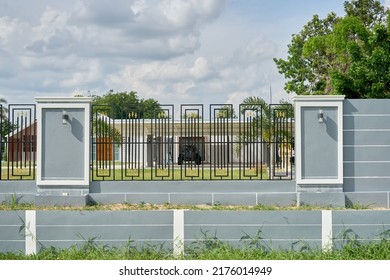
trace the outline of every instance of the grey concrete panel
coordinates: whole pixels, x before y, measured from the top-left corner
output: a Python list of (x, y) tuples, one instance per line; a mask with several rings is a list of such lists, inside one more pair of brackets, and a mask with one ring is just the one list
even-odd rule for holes
[(25, 216), (25, 211), (18, 210), (16, 211), (0, 211), (0, 225), (17, 226), (21, 226), (24, 224)]
[(126, 194), (122, 193), (91, 193), (87, 196), (89, 196), (89, 202), (94, 203), (109, 204), (122, 203), (126, 202)]
[(390, 224), (390, 211), (386, 210), (345, 210), (343, 211), (333, 211), (332, 216), (333, 224), (336, 225), (354, 224), (363, 225), (375, 225)]
[(299, 206), (300, 205), (326, 206), (339, 207), (345, 207), (345, 197), (344, 193), (326, 192), (328, 193), (317, 193), (301, 192), (303, 193), (298, 193)]
[(90, 212), (84, 211), (77, 212), (71, 211), (37, 211), (36, 218), (37, 222), (37, 226), (50, 225), (119, 225), (117, 224), (126, 225), (148, 225), (152, 224), (171, 225), (173, 224), (173, 211), (88, 211)]
[(9, 241), (4, 241), (0, 240), (0, 252), (6, 253), (8, 252), (12, 252), (17, 253), (15, 252), (20, 252), (24, 253), (25, 251), (25, 243), (24, 241), (18, 242), (20, 241), (15, 242)]
[(35, 194), (36, 192), (36, 184), (35, 180), (1, 180), (0, 183), (0, 193), (15, 194)]
[(233, 192), (237, 193), (248, 192), (295, 192), (295, 181), (291, 180), (273, 181), (244, 181), (232, 181), (118, 181), (114, 182), (110, 181), (95, 181), (91, 182), (90, 193), (156, 193), (160, 194), (169, 193), (226, 193)]
[(34, 180), (14, 180), (4, 181), (3, 179), (0, 183), (0, 202), (10, 203), (11, 201), (16, 199), (17, 203), (34, 203), (35, 201), (36, 188), (36, 184)]
[[(25, 240), (25, 236), (24, 227), (23, 229), (21, 225), (16, 225), (12, 226), (8, 225), (9, 226), (0, 225), (0, 240), (19, 240), (23, 241)], [(21, 230), (22, 228), (22, 232)]]
[(82, 207), (87, 205), (88, 203), (88, 196), (86, 195), (82, 195), (78, 196), (74, 195), (67, 196), (57, 195), (37, 195), (35, 198), (35, 204), (38, 206), (67, 206)]
[(42, 151), (42, 179), (48, 179), (52, 180), (63, 179), (84, 179), (84, 143), (89, 140), (84, 138), (84, 109), (66, 109), (69, 116), (69, 121), (67, 125), (62, 125), (62, 119), (63, 109), (54, 109), (44, 108), (42, 111), (42, 146), (45, 147)]
[(389, 193), (387, 192), (375, 192), (371, 193), (345, 193), (346, 201), (346, 206), (350, 206), (351, 207), (354, 205), (358, 205), (371, 208), (378, 207), (382, 207), (389, 208)]
[(270, 193), (272, 194), (264, 193), (259, 193), (258, 195), (257, 193), (257, 198), (258, 204), (260, 204), (266, 206), (295, 206), (297, 203), (297, 194), (295, 193)]
[(240, 193), (234, 194), (226, 194), (216, 193), (218, 194), (214, 194), (214, 204), (229, 205), (250, 205), (254, 206), (257, 204), (256, 201), (256, 193), (252, 194), (238, 194)]
[(373, 177), (371, 178), (344, 178), (344, 191), (347, 192), (368, 192), (383, 191), (390, 191), (390, 178), (377, 178)]
[(348, 163), (344, 163), (344, 176), (347, 177), (381, 177), (379, 176), (385, 177), (389, 175), (390, 173), (390, 162), (356, 162), (352, 163), (346, 162)]
[[(304, 250), (308, 248), (316, 250), (321, 248), (321, 240), (287, 240), (259, 240), (257, 248), (263, 248), (267, 250), (290, 250), (299, 251)], [(255, 245), (250, 246), (243, 241), (235, 240), (234, 241), (230, 240), (222, 240), (220, 241), (225, 242), (232, 246), (241, 248), (250, 247), (254, 247)], [(185, 242), (185, 248), (192, 248), (198, 244), (193, 241), (189, 242)]]
[(343, 157), (344, 155), (344, 161), (389, 161), (390, 159), (390, 148), (386, 146), (365, 146), (361, 147), (357, 146), (359, 147), (344, 147), (344, 152)]
[(390, 99), (345, 99), (343, 102), (343, 111), (344, 115), (357, 114), (389, 114), (390, 103)]
[(34, 203), (35, 201), (35, 194), (23, 194), (19, 193), (15, 194), (6, 193), (8, 194), (0, 193), (0, 203), (4, 203), (9, 204), (13, 203), (12, 201), (19, 203)]
[(198, 239), (203, 237), (205, 233), (210, 237), (216, 236), (219, 239), (239, 239), (245, 236), (255, 237), (257, 234), (262, 238), (269, 240), (286, 239), (300, 240), (305, 239), (321, 239), (321, 225), (307, 225), (303, 226), (295, 225), (260, 225), (256, 226), (238, 225), (226, 226), (228, 225), (217, 225), (213, 226), (209, 226), (185, 226), (185, 231), (184, 235), (186, 239)]
[(37, 234), (38, 240), (87, 240), (91, 238), (96, 238), (100, 240), (127, 240), (131, 239), (144, 240), (161, 240), (172, 239), (173, 233), (173, 229), (172, 225), (140, 226), (113, 225), (101, 226), (93, 226), (87, 225), (83, 226), (80, 225), (76, 226), (37, 226)]
[(355, 237), (360, 239), (373, 240), (379, 240), (384, 237), (388, 237), (384, 235), (387, 233), (385, 232), (390, 230), (390, 225), (385, 226), (377, 225), (379, 226), (360, 225), (356, 225), (344, 224), (346, 225), (338, 226), (333, 226), (332, 230), (334, 239), (342, 239), (343, 235), (346, 235), (352, 238)]
[(206, 204), (211, 206), (212, 202), (212, 194), (187, 193), (181, 194), (173, 193), (175, 194), (170, 194), (170, 203), (173, 204), (198, 205)]
[(235, 225), (233, 224), (240, 225), (244, 224), (249, 225), (278, 224), (299, 224), (312, 225), (321, 224), (321, 211), (185, 211), (185, 225), (199, 225), (204, 226), (220, 224)]
[[(139, 249), (146, 248), (151, 248), (155, 247), (159, 250), (162, 245), (163, 250), (168, 252), (172, 251), (172, 242), (168, 241), (153, 241), (151, 240), (146, 242), (140, 241), (131, 240), (125, 241), (106, 241), (108, 240), (102, 241), (98, 239), (92, 241), (98, 246), (107, 246), (110, 248), (118, 248), (123, 249), (127, 246), (135, 247)], [(83, 241), (42, 241), (37, 247), (38, 252), (43, 249), (52, 247), (59, 248), (63, 249), (73, 247), (71, 246), (81, 247), (85, 244), (87, 240)], [(130, 241), (130, 246), (129, 244)]]
[(338, 136), (337, 113), (337, 108), (330, 107), (328, 108), (322, 108), (325, 118), (323, 123), (318, 123), (318, 108), (302, 108), (301, 132), (302, 160), (302, 178), (305, 179), (330, 178), (338, 178)]
[(369, 115), (359, 116), (344, 116), (343, 119), (343, 129), (345, 130), (358, 129), (390, 129), (390, 114), (388, 111), (388, 116)]
[(344, 145), (389, 145), (390, 141), (390, 131), (344, 131), (343, 133), (344, 141)]

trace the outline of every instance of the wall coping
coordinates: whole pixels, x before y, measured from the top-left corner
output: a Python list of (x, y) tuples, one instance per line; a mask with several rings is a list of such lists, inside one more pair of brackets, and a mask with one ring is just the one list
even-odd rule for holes
[(307, 101), (311, 102), (316, 101), (316, 102), (323, 101), (342, 101), (345, 99), (345, 95), (296, 95), (291, 98), (295, 103), (296, 101), (303, 102)]
[(90, 103), (92, 102), (92, 98), (88, 97), (35, 97), (36, 102), (39, 103)]

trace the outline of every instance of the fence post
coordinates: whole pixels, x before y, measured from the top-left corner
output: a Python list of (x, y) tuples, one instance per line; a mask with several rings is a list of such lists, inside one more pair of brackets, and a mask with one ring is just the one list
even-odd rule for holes
[(345, 197), (343, 191), (343, 104), (344, 96), (295, 96), (293, 100), (295, 104), (295, 143), (296, 165), (296, 180), (299, 205), (308, 204), (313, 205), (345, 207)]
[(36, 205), (67, 205), (82, 206), (87, 205), (90, 181), (89, 167), (90, 161), (90, 98), (54, 98), (36, 97), (37, 107), (37, 186)]

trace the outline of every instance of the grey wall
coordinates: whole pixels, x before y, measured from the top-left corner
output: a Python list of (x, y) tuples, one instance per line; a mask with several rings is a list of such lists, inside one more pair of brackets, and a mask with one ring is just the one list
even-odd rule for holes
[(20, 251), (25, 252), (25, 233), (23, 228), (24, 222), (24, 211), (0, 211), (0, 252), (13, 252)]
[(301, 112), (302, 116), (301, 123), (302, 128), (301, 133), (302, 157), (302, 179), (334, 178), (338, 178), (338, 168), (337, 164), (338, 160), (338, 144), (337, 112), (337, 108), (329, 107), (321, 107), (324, 115), (324, 123), (318, 123), (318, 116), (319, 108), (304, 107)]
[(241, 211), (185, 211), (185, 245), (190, 246), (195, 242), (205, 237), (216, 237), (220, 240), (238, 246), (243, 246), (248, 245), (241, 238), (247, 235), (253, 238), (257, 235), (260, 239), (258, 245), (266, 248), (281, 249), (289, 249), (293, 248), (298, 249), (304, 243), (314, 248), (321, 248), (321, 211), (249, 211), (245, 212)]
[[(390, 191), (390, 99), (382, 99), (380, 100), (345, 100), (344, 103), (344, 170), (344, 192), (375, 192)], [(382, 196), (387, 194), (382, 192)]]
[(34, 203), (36, 194), (36, 185), (35, 181), (31, 180), (22, 181), (20, 180), (12, 180), (10, 181), (0, 181), (0, 203), (4, 203), (8, 204), (15, 203)]
[(333, 228), (335, 245), (338, 247), (346, 243), (343, 239), (345, 235), (350, 239), (355, 238), (361, 242), (379, 240), (383, 238), (389, 238), (390, 220), (390, 216), (388, 211), (361, 211), (332, 211)]
[(227, 205), (259, 205), (257, 204), (287, 206), (296, 205), (297, 199), (295, 191), (295, 181), (285, 180), (279, 181), (245, 181), (245, 184), (241, 181), (126, 181), (116, 182), (92, 181), (89, 196), (92, 201), (105, 204), (110, 203), (123, 203), (123, 202), (135, 204), (143, 202), (147, 203), (160, 204), (170, 203), (171, 204), (203, 204), (214, 205), (218, 204)]
[[(183, 243), (187, 249), (195, 245), (206, 238), (214, 238), (238, 246), (248, 246), (246, 242), (240, 239), (246, 235), (253, 238), (258, 237), (258, 246), (262, 246), (272, 249), (291, 249), (298, 250), (308, 245), (313, 249), (321, 249), (324, 243), (335, 241), (335, 246), (343, 245), (342, 234), (347, 232), (351, 238), (358, 236), (360, 241), (380, 240), (382, 234), (390, 229), (390, 211), (386, 210), (380, 211), (293, 211), (202, 211), (180, 210), (154, 211), (57, 211), (30, 211), (28, 216), (25, 211), (0, 211), (0, 252), (12, 252), (19, 251), (24, 252), (25, 248), (35, 247), (37, 251), (44, 247), (53, 246), (59, 248), (64, 248), (91, 240), (99, 244), (117, 247), (125, 245), (131, 240), (135, 246), (162, 245), (171, 251), (178, 238), (174, 232), (184, 232)], [(35, 232), (35, 237), (29, 236), (28, 232)], [(183, 220), (175, 218), (175, 215), (184, 217)], [(324, 230), (332, 229), (324, 235)], [(176, 213), (182, 211), (182, 216)]]
[(92, 238), (99, 242), (112, 246), (125, 246), (130, 240), (134, 241), (133, 245), (147, 244), (151, 245), (156, 244), (164, 244), (171, 247), (173, 232), (173, 220), (172, 211), (94, 211), (90, 212), (62, 211), (37, 211), (36, 217), (38, 248), (54, 246), (60, 248), (65, 248), (75, 244), (84, 242)]
[(42, 108), (42, 146), (46, 148), (42, 150), (42, 179), (54, 180), (59, 179), (84, 179), (84, 141), (90, 141), (84, 139), (84, 109), (65, 109), (69, 116), (69, 121), (66, 125), (62, 125), (62, 109), (54, 109)]

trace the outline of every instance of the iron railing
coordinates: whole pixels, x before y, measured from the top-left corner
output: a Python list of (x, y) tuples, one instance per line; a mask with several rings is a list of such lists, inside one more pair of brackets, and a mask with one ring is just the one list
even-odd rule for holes
[(270, 180), (293, 179), (294, 165), (293, 112), (290, 104), (280, 104), (270, 105), (264, 108), (259, 104), (240, 104), (237, 117), (234, 112), (233, 105), (219, 104), (210, 105), (207, 112), (210, 120), (205, 119), (205, 109), (203, 104), (184, 104), (175, 112), (175, 105), (163, 105), (156, 111), (153, 119), (143, 119), (143, 108), (139, 106), (127, 106), (126, 109), (121, 108), (123, 118), (117, 119), (110, 118), (114, 115), (114, 108), (104, 105), (92, 105), (91, 125), (92, 129), (91, 170), (92, 180)]
[(31, 104), (11, 104), (7, 107), (0, 105), (0, 132), (1, 136), (0, 143), (0, 151), (1, 167), (0, 180), (34, 180), (36, 171), (36, 150), (37, 146), (36, 127), (36, 112), (35, 105)]

